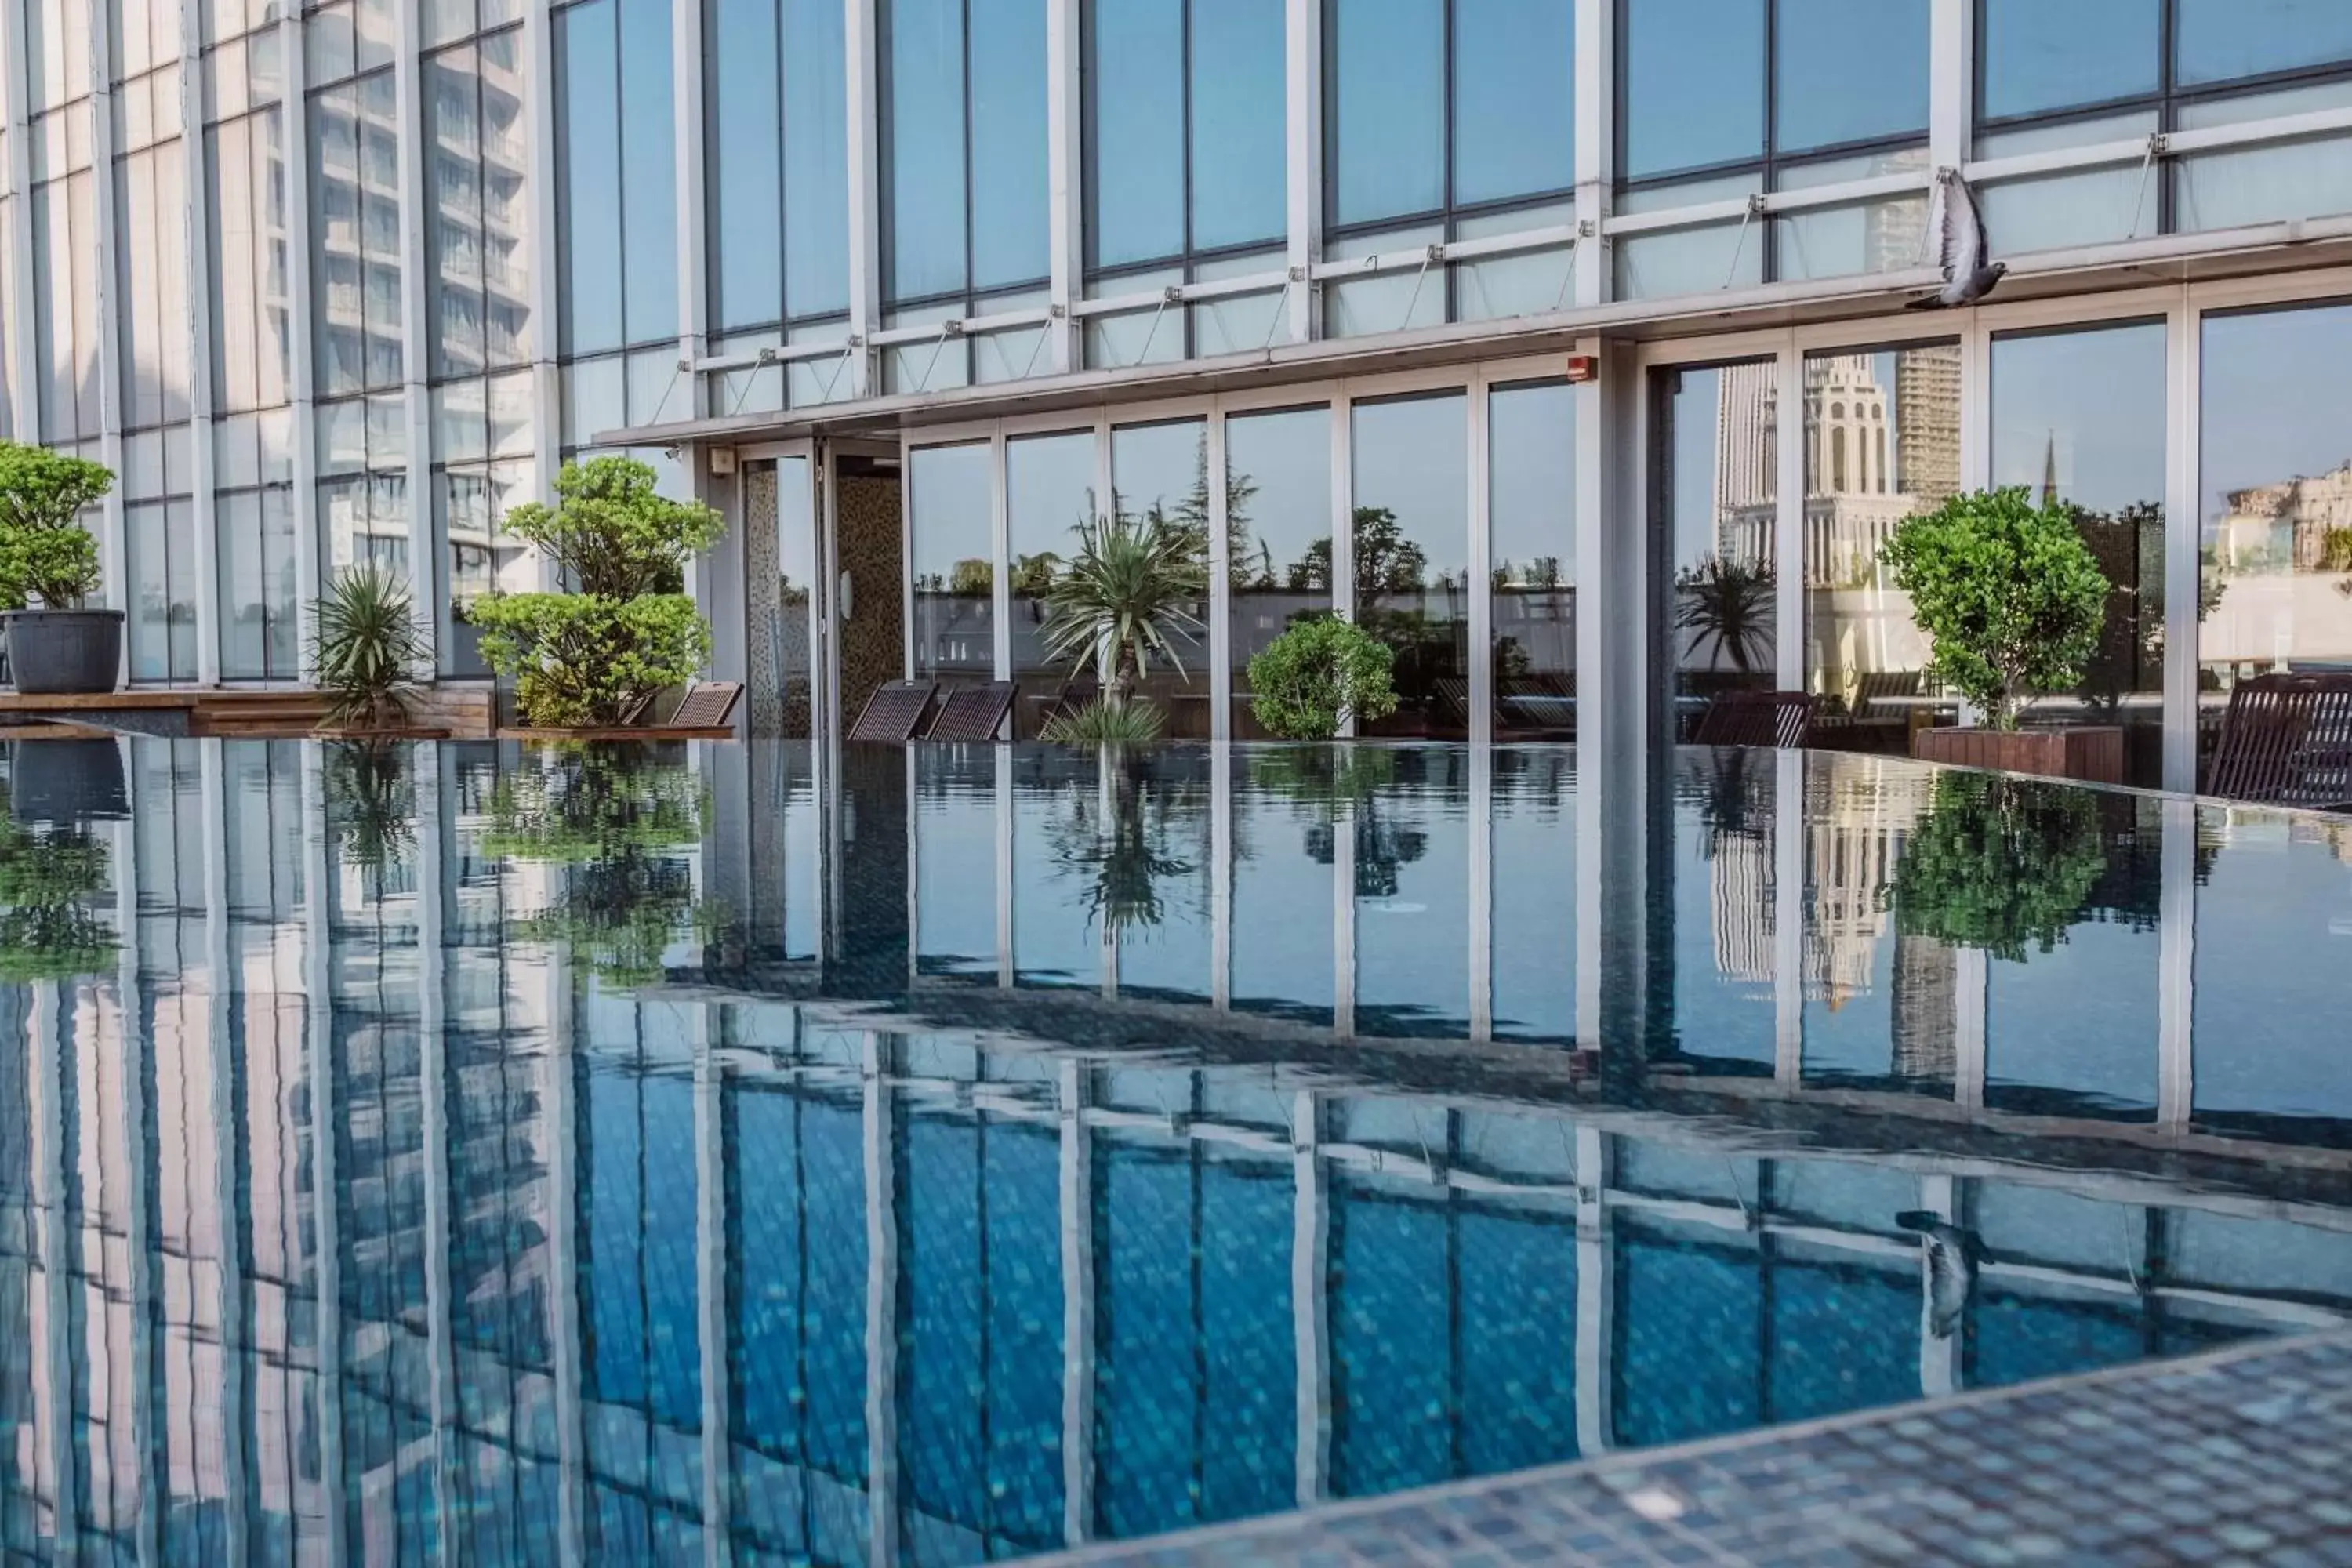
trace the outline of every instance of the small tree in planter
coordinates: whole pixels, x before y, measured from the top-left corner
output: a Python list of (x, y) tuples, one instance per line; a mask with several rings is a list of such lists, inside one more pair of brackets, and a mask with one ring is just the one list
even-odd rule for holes
[(101, 579), (96, 542), (79, 521), (81, 511), (100, 500), (112, 488), (113, 475), (100, 464), (27, 445), (0, 442), (0, 609), (5, 609), (12, 670), (20, 691), (46, 694), (111, 691), (120, 681), (123, 613), (82, 607)]
[(1326, 741), (1335, 738), (1349, 719), (1379, 719), (1395, 711), (1398, 701), (1393, 683), (1394, 650), (1360, 626), (1332, 616), (1320, 616), (1295, 624), (1248, 663), (1255, 716), (1268, 731), (1284, 739)]
[(556, 480), (557, 506), (518, 506), (505, 518), (505, 530), (541, 547), (574, 593), (493, 595), (468, 605), (468, 620), (481, 631), (480, 655), (498, 675), (516, 680), (522, 715), (534, 726), (572, 729), (625, 724), (654, 694), (691, 679), (709, 655), (709, 626), (683, 590), (686, 562), (720, 538), (724, 523), (716, 510), (660, 496), (654, 469), (635, 458), (607, 457), (565, 465)]
[(2097, 649), (2110, 586), (2075, 526), (2073, 509), (2060, 502), (2036, 507), (2023, 487), (1955, 495), (1933, 511), (1913, 516), (1899, 524), (1881, 553), (1933, 648), (1928, 674), (1955, 689), (1983, 714), (1985, 732), (1921, 731), (1916, 743), (1922, 758), (2119, 780), (2122, 756), (2120, 730), (2103, 730), (2017, 737), (2019, 704), (2032, 692), (2072, 689)]

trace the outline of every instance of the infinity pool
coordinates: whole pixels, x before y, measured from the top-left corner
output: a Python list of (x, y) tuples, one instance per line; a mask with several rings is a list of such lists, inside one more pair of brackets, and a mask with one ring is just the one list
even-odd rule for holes
[(11, 1554), (129, 1562), (952, 1563), (1029, 1554), (2352, 1321), (2352, 825), (1824, 754), (1685, 752), (1587, 778), (1570, 749), (1163, 749), (1128, 758), (991, 746), (821, 754), (790, 744), (543, 753), (457, 742), (367, 753), (289, 742), (16, 743), (0, 877), (0, 1532)]

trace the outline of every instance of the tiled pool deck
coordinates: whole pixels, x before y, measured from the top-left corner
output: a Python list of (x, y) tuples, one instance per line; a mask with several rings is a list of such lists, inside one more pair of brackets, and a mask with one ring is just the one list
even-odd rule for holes
[(1441, 1563), (1473, 1568), (1533, 1563), (1845, 1563), (2352, 1564), (2352, 1334), (2332, 1331), (1692, 1444), (1420, 1491), (1040, 1560), (1189, 1568), (1289, 1562), (1334, 1568)]

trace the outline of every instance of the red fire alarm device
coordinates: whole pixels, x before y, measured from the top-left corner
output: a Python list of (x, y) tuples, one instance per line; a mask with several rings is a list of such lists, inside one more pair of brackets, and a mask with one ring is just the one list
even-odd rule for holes
[(1597, 356), (1587, 354), (1570, 354), (1567, 361), (1567, 380), (1572, 384), (1580, 384), (1592, 381), (1597, 377), (1598, 370)]

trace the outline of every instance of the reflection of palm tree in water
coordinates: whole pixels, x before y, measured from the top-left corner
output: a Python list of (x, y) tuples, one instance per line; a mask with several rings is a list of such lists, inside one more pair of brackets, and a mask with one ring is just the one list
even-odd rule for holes
[(1160, 926), (1168, 915), (1163, 886), (1194, 875), (1199, 866), (1173, 853), (1189, 832), (1196, 834), (1202, 806), (1200, 789), (1151, 777), (1139, 756), (1108, 748), (1100, 758), (1108, 788), (1107, 796), (1075, 791), (1068, 798), (1069, 806), (1048, 828), (1055, 862), (1087, 881), (1085, 899), (1090, 922), (1098, 922), (1106, 942), (1131, 928)]
[(1396, 753), (1388, 750), (1319, 747), (1286, 749), (1264, 753), (1254, 760), (1251, 784), (1266, 795), (1284, 796), (1318, 813), (1304, 833), (1306, 852), (1320, 866), (1335, 864), (1338, 827), (1344, 811), (1351, 825), (1356, 897), (1388, 898), (1398, 892), (1400, 867), (1420, 860), (1427, 851), (1428, 835), (1417, 827), (1392, 822), (1381, 806), (1381, 791), (1396, 784)]

